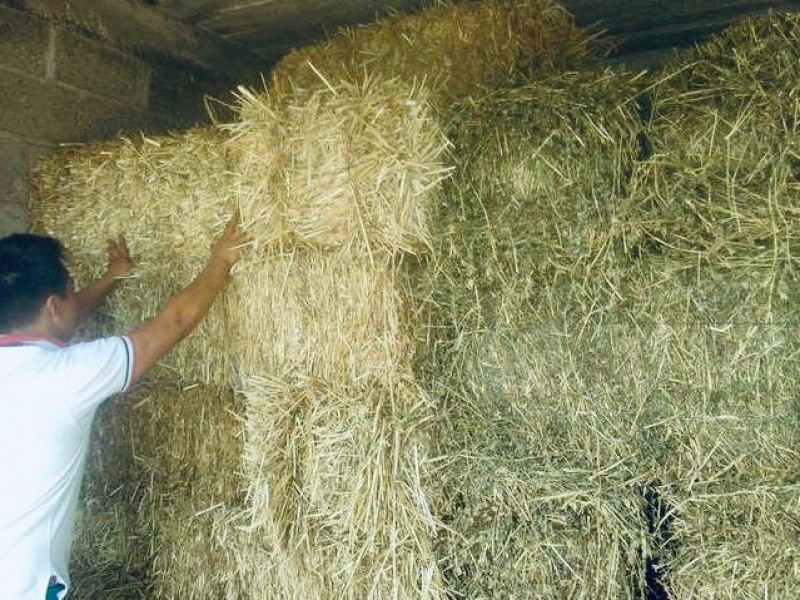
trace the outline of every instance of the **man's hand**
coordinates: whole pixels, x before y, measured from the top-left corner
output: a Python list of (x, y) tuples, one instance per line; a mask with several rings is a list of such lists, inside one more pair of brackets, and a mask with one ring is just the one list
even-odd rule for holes
[(109, 262), (104, 275), (75, 294), (78, 307), (78, 322), (83, 321), (101, 302), (113, 288), (117, 280), (129, 274), (132, 269), (133, 265), (127, 245), (123, 237), (119, 236), (116, 240), (108, 240), (107, 244), (109, 257)]
[(224, 231), (216, 241), (212, 247), (210, 263), (217, 261), (224, 263), (229, 269), (240, 259), (243, 246), (247, 244), (251, 239), (249, 235), (240, 228), (239, 221), (239, 216), (237, 211), (233, 216), (228, 223)]
[(109, 263), (106, 272), (106, 276), (114, 279), (126, 276), (130, 273), (133, 267), (133, 263), (126, 241), (121, 234), (116, 240), (108, 240), (107, 244), (108, 248)]

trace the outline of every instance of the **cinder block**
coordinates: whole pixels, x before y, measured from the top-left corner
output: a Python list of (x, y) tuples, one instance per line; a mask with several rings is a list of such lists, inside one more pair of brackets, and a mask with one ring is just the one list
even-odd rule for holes
[(23, 204), (28, 202), (29, 165), (28, 150), (28, 144), (23, 141), (6, 137), (0, 137), (0, 203), (16, 203)]
[(37, 76), (44, 77), (46, 69), (46, 59), (51, 25), (41, 18), (11, 8), (0, 3), (0, 69), (7, 68), (19, 70)]
[(89, 141), (109, 137), (120, 131), (138, 131), (141, 127), (143, 112), (110, 99), (97, 97), (82, 91), (63, 87), (54, 82), (38, 80), (19, 74), (8, 73), (0, 90), (0, 129), (11, 132), (23, 137), (49, 142)]
[(149, 94), (150, 69), (146, 63), (132, 55), (124, 53), (97, 40), (90, 39), (68, 31), (58, 30), (55, 37), (55, 80), (89, 91), (92, 93), (110, 97), (137, 108), (146, 108)]
[(0, 202), (0, 238), (13, 233), (18, 233), (27, 231), (29, 227), (27, 205), (18, 203), (6, 203)]

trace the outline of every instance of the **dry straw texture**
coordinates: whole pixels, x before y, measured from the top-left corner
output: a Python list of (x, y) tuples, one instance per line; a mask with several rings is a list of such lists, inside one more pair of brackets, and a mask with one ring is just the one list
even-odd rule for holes
[(480, 2), (439, 3), (417, 14), (402, 14), (365, 26), (342, 30), (329, 42), (292, 51), (272, 71), (272, 84), (276, 90), (289, 90), (293, 87), (313, 88), (321, 86), (320, 76), (330, 80), (361, 78), (366, 73), (392, 74), (408, 82), (426, 80), (439, 102), (446, 105), (449, 99), (466, 97), (518, 79), (528, 74), (556, 71), (585, 62), (596, 44), (585, 31), (575, 26), (570, 15), (551, 0), (488, 0)]
[(640, 124), (634, 103), (637, 87), (635, 78), (598, 73), (560, 75), (462, 105), (450, 126), (458, 168), (447, 186), (434, 253), (421, 291), (433, 327), (425, 333), (429, 354), (419, 362), (419, 374), (440, 407), (432, 442), (445, 461), (439, 478), (431, 484), (433, 508), (450, 529), (441, 534), (438, 545), (448, 586), (470, 597), (542, 597), (619, 598), (631, 593), (646, 548), (642, 500), (636, 493), (637, 423), (646, 406), (644, 398), (626, 395), (628, 380), (604, 361), (615, 340), (595, 327), (591, 310), (599, 298), (612, 298), (610, 288), (627, 266), (615, 262), (619, 233), (614, 224), (624, 210), (625, 174), (632, 170)]
[(275, 557), (277, 586), (282, 597), (410, 598), (439, 596), (438, 570), (429, 539), (435, 527), (420, 480), (426, 470), (425, 454), (417, 439), (431, 416), (430, 407), (413, 382), (396, 381), (391, 384), (367, 380), (348, 384), (327, 382), (299, 375), (290, 379), (261, 377), (251, 379), (246, 392), (248, 407), (248, 445), (245, 457), (248, 473), (252, 536), (267, 544)]
[(775, 15), (742, 24), (686, 56), (682, 63), (666, 67), (648, 96), (653, 108), (649, 131), (654, 153), (635, 175), (633, 189), (650, 216), (646, 234), (703, 294), (683, 294), (684, 315), (699, 315), (706, 327), (704, 336), (675, 317), (661, 347), (665, 370), (680, 366), (681, 375), (659, 385), (663, 419), (651, 430), (653, 451), (664, 456), (654, 473), (674, 510), (674, 541), (665, 547), (667, 588), (677, 597), (720, 598), (784, 598), (798, 595), (799, 556), (789, 549), (799, 530), (796, 503), (798, 462), (797, 391), (800, 375), (796, 362), (799, 346), (795, 300), (798, 296), (797, 259), (800, 228), (800, 170), (797, 115), (800, 86), (800, 15)]
[[(223, 143), (227, 137), (209, 127), (158, 139), (120, 140), (66, 149), (39, 167), (31, 209), (31, 220), (35, 230), (55, 236), (64, 241), (70, 255), (70, 268), (79, 288), (100, 274), (106, 259), (105, 239), (125, 235), (136, 262), (136, 272), (117, 289), (107, 305), (112, 328), (119, 334), (155, 315), (170, 297), (188, 284), (202, 267), (214, 238), (223, 228), (235, 204), (235, 188), (228, 151)], [(187, 342), (181, 344), (163, 365), (169, 375), (189, 382), (206, 381), (228, 382), (232, 357), (226, 349), (226, 336), (220, 325), (228, 321), (228, 309), (224, 300), (213, 307), (210, 315)]]
[[(408, 268), (429, 245), (428, 223), (440, 181), (448, 175), (441, 158), (447, 140), (428, 109), (425, 89), (376, 79), (353, 84), (344, 83), (274, 102), (270, 95), (241, 90), (240, 120), (219, 132), (209, 129), (153, 140), (127, 141), (75, 150), (43, 167), (34, 215), (39, 229), (66, 239), (76, 262), (101, 263), (101, 239), (123, 229), (139, 262), (136, 278), (120, 286), (109, 306), (112, 327), (127, 328), (152, 313), (204, 263), (208, 246), (235, 205), (254, 240), (228, 289), (201, 329), (166, 363), (167, 376), (179, 381), (210, 381), (246, 391), (246, 438), (232, 442), (209, 435), (219, 450), (238, 448), (221, 467), (234, 474), (236, 462), (246, 456), (246, 512), (233, 497), (198, 507), (199, 500), (184, 487), (166, 488), (155, 478), (159, 493), (132, 511), (154, 538), (151, 571), (156, 597), (259, 596), (430, 597), (439, 594), (438, 574), (428, 539), (433, 526), (419, 482), (426, 459), (416, 438), (429, 408), (409, 377), (411, 349), (403, 287)], [(185, 478), (198, 477), (210, 485), (220, 467), (197, 450), (187, 457)], [(163, 413), (160, 423), (179, 432), (193, 425), (181, 415)], [(263, 388), (262, 381), (317, 382)], [(57, 215), (56, 203), (66, 196), (67, 216)], [(91, 210), (99, 195), (103, 199), (101, 211)], [(125, 480), (127, 486), (137, 481), (138, 471)], [(187, 218), (188, 206), (203, 216)]]

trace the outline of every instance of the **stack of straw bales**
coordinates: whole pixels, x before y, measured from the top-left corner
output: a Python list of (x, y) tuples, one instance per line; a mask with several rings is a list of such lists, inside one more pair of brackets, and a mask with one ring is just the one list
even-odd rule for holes
[(625, 364), (608, 365), (606, 355), (616, 341), (597, 325), (591, 309), (602, 310), (611, 299), (609, 276), (618, 278), (619, 219), (641, 124), (635, 107), (638, 79), (606, 73), (561, 75), (495, 94), (462, 106), (451, 125), (458, 167), (446, 186), (433, 260), (422, 288), (433, 324), (427, 358), (420, 361), (421, 375), (441, 411), (433, 443), (447, 458), (432, 505), (448, 527), (438, 542), (448, 585), (468, 597), (525, 597), (533, 593), (544, 597), (619, 598), (631, 593), (633, 579), (642, 578), (641, 555), (649, 553), (635, 469), (639, 448), (634, 435), (649, 410), (645, 400), (634, 393), (642, 381), (623, 376)]
[(648, 129), (654, 152), (633, 177), (639, 213), (649, 216), (648, 236), (662, 248), (674, 277), (695, 282), (662, 305), (661, 314), (670, 317), (672, 327), (662, 344), (664, 372), (680, 373), (667, 379), (652, 377), (661, 398), (658, 426), (651, 428), (651, 443), (657, 443), (666, 455), (651, 475), (661, 483), (662, 495), (675, 510), (674, 541), (666, 555), (667, 587), (675, 597), (795, 597), (799, 592), (800, 556), (794, 549), (800, 515), (797, 503), (798, 437), (796, 399), (800, 374), (795, 360), (800, 346), (796, 302), (798, 295), (797, 261), (800, 237), (800, 194), (798, 98), (800, 91), (800, 15), (775, 15), (741, 24), (663, 71), (649, 94), (653, 117)]
[(297, 105), (287, 107), (287, 98), (242, 92), (239, 122), (226, 127), (232, 137), (230, 145), (238, 159), (240, 204), (256, 238), (255, 252), (263, 257), (254, 269), (245, 266), (249, 289), (239, 289), (238, 325), (247, 342), (239, 352), (241, 387), (246, 397), (248, 442), (244, 457), (248, 482), (249, 543), (273, 557), (271, 569), (254, 571), (253, 585), (283, 597), (418, 597), (439, 595), (438, 575), (429, 540), (434, 526), (419, 481), (427, 458), (416, 437), (429, 419), (429, 404), (413, 380), (403, 273), (429, 245), (428, 225), (438, 184), (448, 172), (440, 160), (447, 142), (429, 111), (424, 89), (392, 81), (369, 79), (296, 94)]
[(272, 71), (272, 85), (276, 90), (321, 87), (326, 79), (334, 80), (360, 78), (369, 73), (387, 73), (409, 82), (426, 80), (437, 104), (445, 108), (453, 98), (465, 98), (530, 75), (561, 70), (585, 64), (602, 47), (595, 39), (573, 24), (572, 18), (562, 7), (551, 0), (484, 0), (464, 2), (438, 2), (416, 15), (400, 15), (368, 25), (340, 31), (330, 42), (292, 51)]
[(644, 593), (644, 581), (655, 576), (673, 597), (794, 597), (797, 593), (798, 557), (790, 540), (797, 536), (797, 434), (796, 401), (798, 336), (796, 308), (797, 152), (798, 18), (773, 16), (743, 26), (648, 81), (621, 74), (572, 74), (489, 95), (458, 110), (451, 127), (458, 167), (447, 189), (424, 293), (431, 325), (422, 338), (432, 342), (417, 371), (444, 413), (432, 438), (440, 452), (449, 457), (433, 507), (450, 524), (439, 544), (447, 584), (471, 597), (520, 596), (530, 592), (559, 597), (613, 598)]
[[(66, 240), (80, 284), (98, 273), (105, 239), (125, 232), (139, 264), (136, 275), (114, 293), (106, 317), (117, 331), (149, 316), (202, 267), (210, 244), (235, 208), (255, 239), (230, 285), (201, 328), (163, 364), (156, 383), (128, 407), (112, 406), (99, 422), (101, 444), (112, 436), (119, 448), (94, 461), (88, 498), (101, 509), (85, 529), (84, 546), (109, 548), (108, 573), (126, 562), (150, 574), (151, 593), (163, 597), (412, 597), (642, 597), (653, 574), (674, 597), (797, 597), (797, 469), (797, 314), (798, 148), (798, 18), (774, 16), (743, 26), (653, 78), (607, 72), (561, 73), (520, 86), (519, 77), (554, 70), (582, 58), (588, 44), (558, 8), (534, 0), (458, 5), (347, 32), (329, 44), (294, 53), (279, 66), (266, 93), (241, 90), (237, 122), (154, 139), (125, 140), (65, 151), (41, 169), (32, 214), (36, 228)], [(440, 201), (446, 143), (430, 101), (447, 117), (456, 167)], [(129, 544), (103, 536), (110, 522), (127, 535)], [(383, 69), (398, 73), (392, 80), (370, 74)], [(501, 81), (517, 87), (487, 92)]]
[[(245, 446), (224, 427), (206, 440), (224, 454), (209, 463), (202, 452), (191, 453), (190, 472), (171, 471), (170, 487), (153, 482), (151, 498), (134, 510), (137, 522), (152, 514), (154, 595), (165, 597), (205, 597), (210, 588), (226, 596), (368, 597), (437, 595), (437, 571), (429, 540), (433, 524), (418, 482), (426, 459), (415, 434), (429, 419), (427, 402), (410, 374), (410, 347), (401, 281), (415, 254), (428, 247), (427, 223), (439, 181), (448, 173), (440, 158), (447, 141), (428, 110), (425, 89), (373, 79), (296, 95), (296, 103), (243, 91), (239, 121), (223, 129), (204, 129), (158, 139), (127, 140), (68, 151), (43, 167), (33, 214), (38, 229), (58, 236), (68, 243), (79, 282), (86, 283), (102, 263), (102, 239), (125, 232), (139, 264), (135, 277), (114, 293), (107, 315), (115, 328), (124, 330), (150, 315), (201, 268), (211, 242), (236, 206), (254, 240), (228, 290), (204, 324), (165, 364), (158, 376), (187, 386), (193, 382), (241, 392), (246, 404), (238, 413), (245, 422)], [(244, 473), (243, 498), (235, 495), (202, 507), (179, 483), (194, 475), (215, 481), (218, 470)], [(159, 428), (202, 428), (185, 415), (163, 412)], [(129, 487), (147, 484), (147, 472), (130, 472)], [(143, 456), (162, 456), (145, 435)]]

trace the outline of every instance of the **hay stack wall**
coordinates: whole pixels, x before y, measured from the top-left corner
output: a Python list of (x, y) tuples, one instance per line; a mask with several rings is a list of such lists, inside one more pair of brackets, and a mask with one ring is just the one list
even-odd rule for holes
[(796, 503), (780, 504), (796, 492), (797, 313), (796, 240), (798, 190), (796, 164), (797, 16), (773, 17), (741, 28), (646, 82), (621, 75), (571, 75), (496, 94), (463, 106), (451, 127), (460, 167), (448, 185), (426, 291), (432, 323), (424, 338), (436, 340), (418, 371), (444, 413), (433, 438), (450, 458), (434, 508), (452, 529), (440, 538), (447, 584), (470, 596), (515, 595), (529, 585), (558, 597), (635, 597), (660, 590), (676, 597), (788, 597), (796, 594), (797, 557), (788, 541), (797, 531)]
[[(127, 232), (140, 263), (137, 279), (118, 291), (108, 313), (114, 329), (125, 328), (148, 316), (196, 272), (230, 211), (237, 206), (256, 241), (226, 294), (200, 330), (163, 365), (164, 375), (175, 380), (238, 387), (247, 397), (244, 469), (249, 483), (245, 519), (219, 512), (192, 520), (176, 505), (155, 514), (163, 529), (186, 542), (154, 555), (156, 596), (200, 597), (207, 577), (190, 557), (208, 549), (208, 539), (225, 546), (230, 578), (211, 568), (214, 589), (232, 597), (264, 592), (280, 596), (341, 595), (348, 597), (437, 597), (442, 589), (428, 539), (435, 525), (421, 484), (426, 458), (416, 436), (430, 422), (429, 401), (412, 379), (403, 287), (409, 265), (430, 246), (428, 223), (438, 182), (448, 173), (439, 159), (444, 146), (438, 124), (430, 118), (421, 81), (432, 78), (424, 62), (418, 75), (404, 68), (405, 83), (383, 81), (360, 68), (350, 84), (339, 82), (349, 69), (303, 84), (311, 71), (305, 62), (295, 70), (283, 65), (272, 89), (263, 95), (241, 90), (241, 121), (219, 130), (205, 129), (165, 138), (119, 142), (65, 153), (43, 169), (33, 217), (39, 229), (69, 240), (75, 265), (102, 265), (100, 239)], [(573, 40), (578, 31), (548, 3), (522, 5), (517, 20), (506, 3), (482, 12), (442, 11), (427, 14), (437, 26), (423, 35), (429, 53), (455, 43), (453, 56), (464, 57), (457, 32), (471, 30), (469, 47), (490, 59), (474, 73), (464, 73), (464, 86), (447, 77), (455, 93), (513, 75), (516, 69), (550, 70), (560, 61), (546, 40)], [(500, 35), (488, 50), (480, 34), (489, 17)], [(537, 34), (533, 49), (528, 36), (507, 36), (517, 26)], [(422, 22), (413, 18), (405, 23), (422, 32)], [(79, 281), (86, 281), (95, 273), (79, 271)]]
[(797, 103), (800, 86), (800, 15), (775, 15), (741, 24), (658, 74), (659, 83), (648, 95), (653, 109), (649, 133), (654, 153), (634, 176), (640, 210), (646, 207), (650, 220), (648, 236), (662, 247), (678, 275), (693, 279), (700, 293), (675, 295), (679, 302), (661, 310), (674, 312), (673, 322), (695, 321), (678, 327), (665, 340), (664, 365), (679, 365), (684, 376), (660, 383), (660, 425), (650, 430), (665, 456), (653, 473), (675, 514), (674, 537), (664, 550), (667, 588), (674, 597), (795, 597), (800, 591), (796, 575), (800, 559), (792, 549), (800, 520), (796, 502), (798, 462), (797, 389), (800, 376), (795, 357), (800, 346), (796, 305), (800, 192)]

